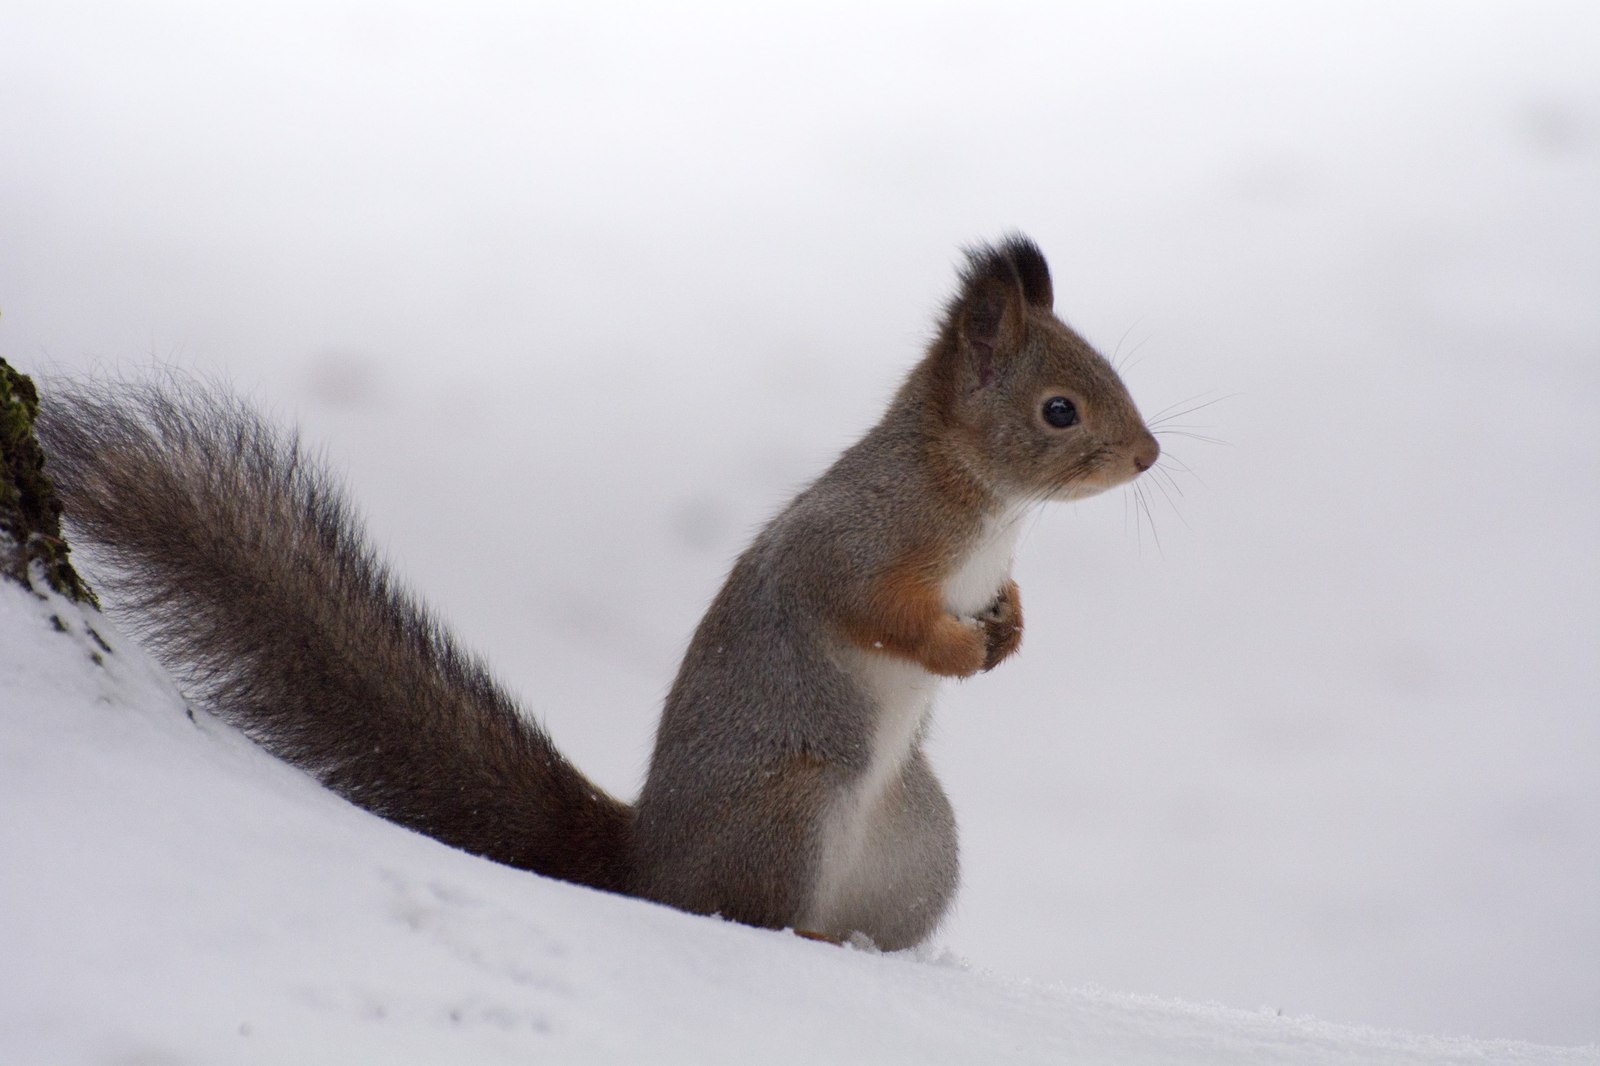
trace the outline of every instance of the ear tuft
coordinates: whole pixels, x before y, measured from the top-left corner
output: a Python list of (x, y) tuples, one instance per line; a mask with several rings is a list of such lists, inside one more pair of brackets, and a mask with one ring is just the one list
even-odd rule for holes
[(964, 290), (970, 289), (980, 282), (995, 281), (1018, 287), (1029, 306), (1045, 310), (1053, 309), (1053, 288), (1048, 265), (1038, 246), (1028, 238), (1013, 232), (996, 245), (981, 244), (965, 249), (967, 264), (961, 275)]
[(1012, 233), (999, 245), (999, 253), (1011, 262), (1021, 283), (1027, 301), (1031, 306), (1044, 310), (1053, 310), (1053, 287), (1047, 262), (1037, 245), (1026, 237), (1018, 233)]

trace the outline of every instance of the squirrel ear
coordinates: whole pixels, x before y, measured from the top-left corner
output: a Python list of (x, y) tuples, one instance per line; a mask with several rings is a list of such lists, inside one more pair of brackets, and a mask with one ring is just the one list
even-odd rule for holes
[(961, 291), (950, 307), (949, 321), (963, 349), (969, 352), (981, 386), (993, 383), (997, 367), (1022, 344), (1026, 336), (1026, 305), (1050, 307), (1050, 280), (1042, 254), (1028, 239), (1014, 235), (997, 246), (982, 245), (966, 250), (967, 265), (961, 274)]
[(1014, 279), (1009, 282), (993, 277), (969, 277), (963, 286), (956, 310), (955, 322), (959, 336), (968, 347), (981, 354), (992, 357), (997, 352), (1008, 352), (1018, 346), (1024, 338), (1026, 328), (1022, 309), (1023, 295), (1019, 285)]

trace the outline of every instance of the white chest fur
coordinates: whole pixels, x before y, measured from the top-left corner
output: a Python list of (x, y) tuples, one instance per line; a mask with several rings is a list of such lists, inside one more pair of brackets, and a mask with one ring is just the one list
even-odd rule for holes
[(867, 768), (850, 786), (832, 797), (821, 828), (821, 860), (804, 924), (808, 928), (842, 934), (858, 926), (854, 923), (888, 893), (902, 860), (894, 852), (907, 844), (892, 833), (884, 799), (923, 735), (938, 679), (914, 662), (878, 653), (852, 649), (847, 653), (856, 660), (856, 674), (878, 711)]
[(1024, 508), (1011, 508), (986, 521), (973, 549), (964, 561), (946, 581), (944, 587), (946, 606), (959, 616), (974, 616), (985, 610), (993, 603), (1000, 588), (1009, 577), (1015, 549), (1028, 511)]
[[(815, 929), (832, 929), (886, 889), (885, 882), (901, 864), (893, 849), (915, 845), (884, 832), (884, 797), (924, 734), (939, 679), (914, 662), (884, 654), (851, 649), (855, 674), (878, 712), (867, 769), (850, 790), (836, 797), (825, 821), (822, 863), (806, 923)], [(972, 617), (989, 608), (1008, 576), (1025, 512), (1018, 508), (988, 521), (969, 556), (944, 583), (946, 607), (959, 616)]]

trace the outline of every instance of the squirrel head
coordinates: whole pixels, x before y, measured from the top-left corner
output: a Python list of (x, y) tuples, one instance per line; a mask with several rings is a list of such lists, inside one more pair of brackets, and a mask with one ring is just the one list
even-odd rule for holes
[(1004, 499), (1075, 499), (1127, 482), (1155, 464), (1160, 449), (1115, 370), (1098, 352), (1053, 313), (1053, 291), (1048, 265), (1035, 243), (1017, 234), (997, 244), (969, 248), (958, 294), (951, 300), (928, 360), (938, 437), (953, 443), (961, 464)]

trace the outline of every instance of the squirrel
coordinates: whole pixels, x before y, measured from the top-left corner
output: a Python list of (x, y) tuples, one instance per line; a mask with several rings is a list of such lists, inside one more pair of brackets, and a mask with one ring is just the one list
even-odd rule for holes
[(1017, 234), (970, 250), (926, 355), (911, 370), (880, 421), (772, 519), (737, 560), (693, 636), (665, 702), (642, 792), (631, 806), (591, 783), (376, 557), (333, 478), (303, 451), (300, 442), (215, 385), (64, 383), (43, 401), (38, 428), (72, 528), (101, 566), (100, 585), (203, 705), (362, 808), (461, 849), (535, 873), (763, 927), (898, 950), (924, 941), (941, 922), (957, 886), (959, 862), (954, 812), (922, 749), (938, 682), (990, 670), (1018, 650), (1024, 619), (1010, 565), (1023, 518), (1040, 501), (1079, 499), (1129, 481), (1155, 464), (1161, 451), (1113, 367), (1054, 313), (1050, 269), (1035, 243)]

